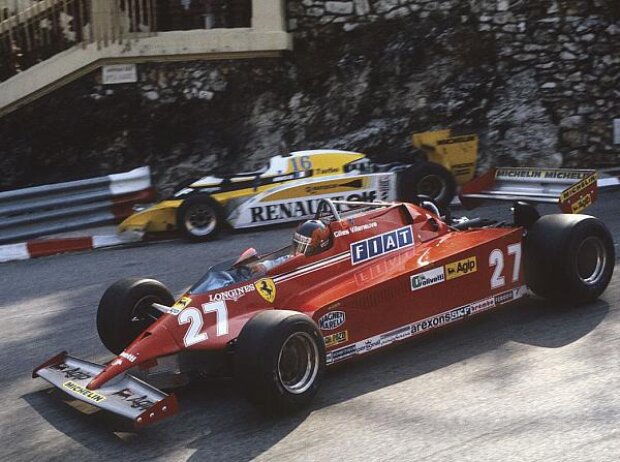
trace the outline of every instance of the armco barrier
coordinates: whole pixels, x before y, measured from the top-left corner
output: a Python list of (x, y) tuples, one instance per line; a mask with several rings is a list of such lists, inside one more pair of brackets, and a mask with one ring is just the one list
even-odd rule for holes
[(134, 204), (154, 200), (154, 190), (151, 185), (150, 172), (149, 167), (141, 167), (126, 173), (109, 175), (104, 177), (21, 189), (12, 191), (0, 192), (0, 244), (11, 243), (56, 233), (70, 231), (117, 222), (130, 215)]
[(597, 184), (600, 191), (604, 192), (620, 190), (620, 167), (599, 170), (598, 180)]

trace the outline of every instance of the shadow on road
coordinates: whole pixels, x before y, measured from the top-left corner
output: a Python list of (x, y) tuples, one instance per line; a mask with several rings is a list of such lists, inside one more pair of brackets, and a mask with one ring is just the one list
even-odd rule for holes
[[(602, 300), (590, 305), (576, 308), (552, 305), (542, 300), (530, 299), (496, 312), (492, 312), (437, 333), (366, 356), (355, 362), (332, 369), (311, 408), (297, 414), (276, 418), (264, 416), (239, 396), (230, 380), (194, 384), (178, 394), (181, 407), (180, 415), (136, 433), (129, 432), (126, 423), (102, 412), (86, 415), (67, 405), (61, 398), (64, 394), (47, 390), (28, 394), (22, 397), (47, 422), (83, 447), (105, 459), (120, 457), (126, 459), (185, 454), (187, 459), (195, 461), (250, 460), (260, 455), (285, 438), (304, 422), (309, 414), (383, 388), (427, 374), (485, 353), (491, 353), (505, 376), (502, 380), (524, 379), (528, 372), (508, 348), (498, 348), (511, 341), (546, 348), (558, 348), (574, 342), (591, 332), (609, 313), (610, 305)], [(59, 458), (71, 456), (68, 452), (54, 454)]]

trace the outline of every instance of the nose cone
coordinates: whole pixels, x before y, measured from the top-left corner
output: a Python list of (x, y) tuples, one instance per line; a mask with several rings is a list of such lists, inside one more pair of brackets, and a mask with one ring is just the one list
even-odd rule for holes
[(178, 344), (164, 323), (158, 322), (144, 332), (115, 359), (109, 363), (99, 374), (92, 379), (87, 388), (91, 390), (98, 389), (113, 378), (123, 373), (127, 370), (151, 360), (176, 353), (183, 349), (183, 346)]

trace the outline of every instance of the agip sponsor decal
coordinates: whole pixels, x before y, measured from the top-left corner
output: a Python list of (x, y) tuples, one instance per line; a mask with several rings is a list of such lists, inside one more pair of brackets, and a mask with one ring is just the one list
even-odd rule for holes
[(355, 265), (373, 259), (400, 249), (410, 247), (414, 245), (413, 230), (411, 226), (406, 226), (390, 232), (385, 233), (350, 244), (351, 258), (352, 265)]
[(346, 313), (343, 311), (332, 311), (325, 314), (319, 318), (319, 326), (321, 330), (328, 331), (336, 329), (344, 324), (346, 320)]
[(68, 381), (62, 384), (64, 388), (83, 397), (84, 398), (95, 403), (100, 403), (106, 399), (106, 397), (100, 394), (90, 390), (72, 381)]
[(149, 399), (147, 395), (141, 395), (135, 394), (129, 389), (125, 388), (112, 394), (112, 395), (130, 404), (131, 408), (136, 409), (140, 409), (141, 411), (145, 411), (157, 403)]
[(61, 363), (54, 365), (50, 366), (49, 369), (63, 374), (65, 378), (77, 380), (85, 380), (93, 377), (92, 374), (78, 367), (74, 367), (70, 366), (65, 363)]
[(433, 269), (411, 276), (410, 280), (411, 284), (411, 291), (416, 291), (424, 288), (430, 286), (434, 285), (439, 284), (445, 281), (445, 277), (444, 266), (437, 268)]
[(274, 281), (270, 278), (261, 279), (254, 283), (256, 289), (260, 296), (268, 302), (273, 303), (276, 297), (276, 286)]
[(477, 271), (477, 260), (475, 256), (473, 256), (468, 258), (447, 264), (445, 265), (446, 275), (446, 280), (450, 280), (473, 273)]

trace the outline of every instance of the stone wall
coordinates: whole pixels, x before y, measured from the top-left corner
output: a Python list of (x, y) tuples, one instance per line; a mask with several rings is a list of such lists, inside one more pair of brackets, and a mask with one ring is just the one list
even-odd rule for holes
[(411, 157), (410, 134), (416, 131), (447, 127), (481, 135), (481, 168), (496, 165), (601, 166), (620, 164), (620, 146), (612, 145), (612, 120), (620, 117), (620, 10), (616, 0), (497, 0), (363, 0), (341, 1), (289, 0), (288, 9), (289, 28), (295, 35), (295, 51), (282, 58), (229, 61), (140, 64), (138, 84), (103, 86), (97, 71), (0, 120), (0, 189), (4, 189), (120, 171), (147, 163), (153, 167), (156, 183), (166, 191), (186, 176), (218, 168), (226, 170), (252, 168), (287, 145), (288, 149), (334, 148), (359, 150), (381, 160)]
[[(330, 26), (349, 31), (375, 23), (388, 24), (396, 18), (419, 24), (448, 21), (455, 29), (479, 31), (476, 39), (492, 44), (495, 54), (493, 89), (488, 95), (491, 99), (486, 116), (476, 128), (484, 134), (484, 148), (494, 152), (494, 161), (529, 160), (530, 155), (540, 162), (567, 166), (620, 164), (620, 146), (612, 146), (612, 119), (620, 117), (620, 2), (615, 0), (373, 0), (326, 1), (303, 0), (289, 2), (289, 28), (299, 36), (309, 38), (319, 35)], [(462, 106), (463, 102), (457, 98), (447, 102), (452, 108)]]

